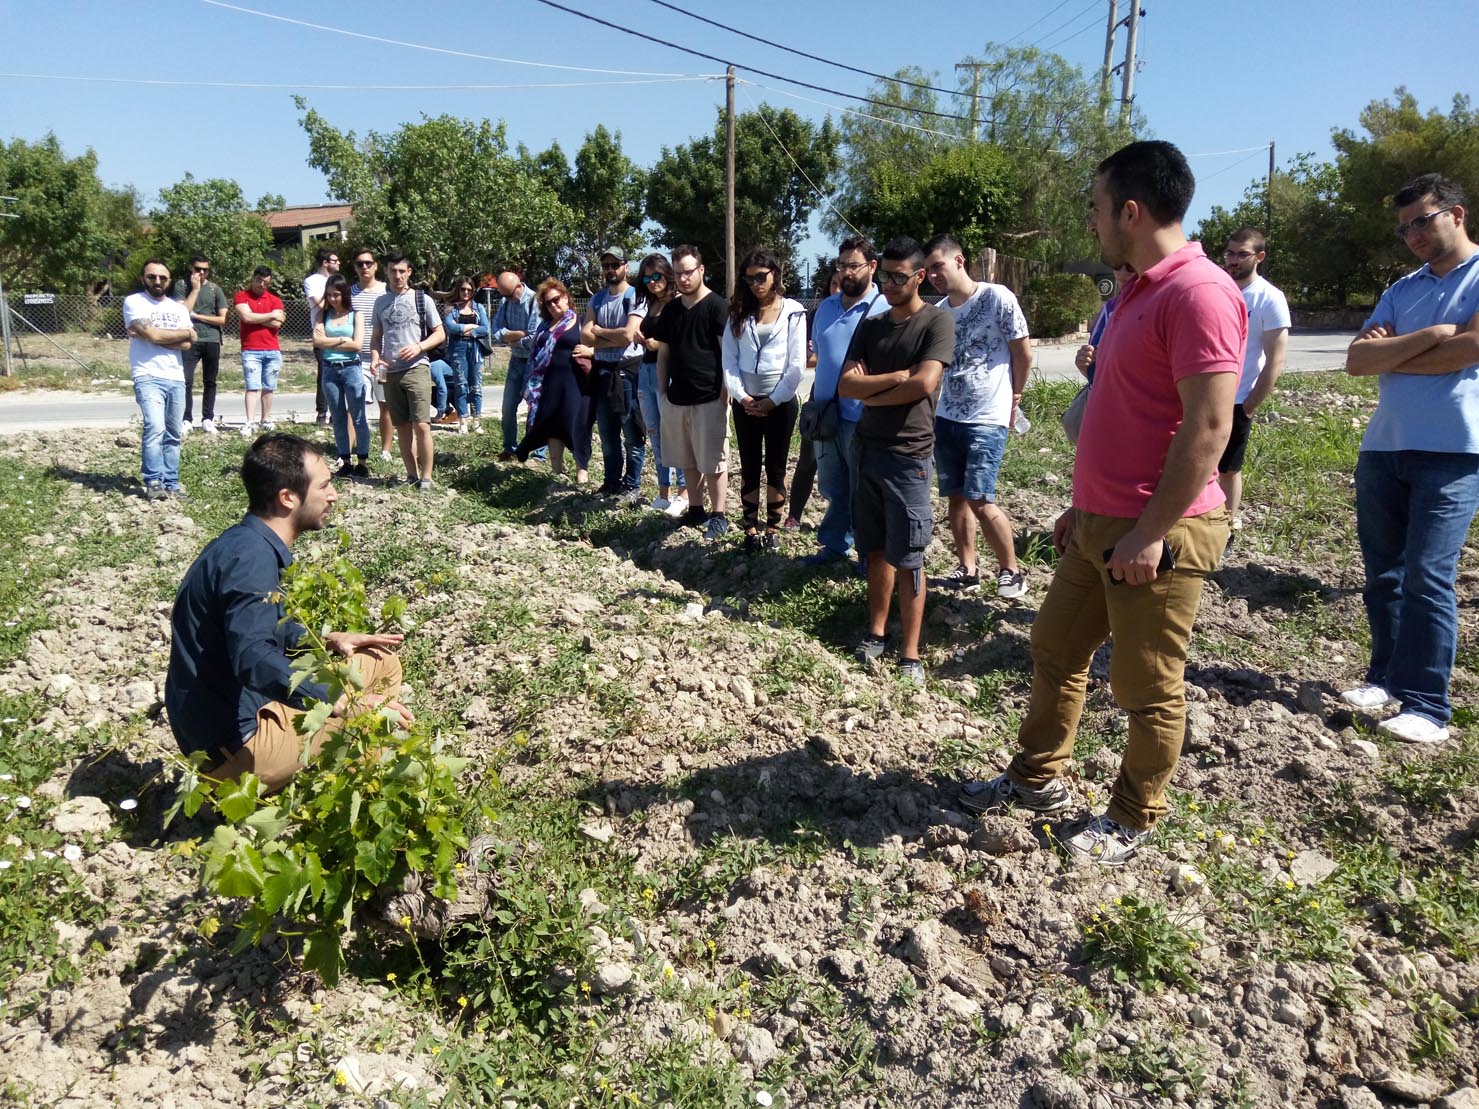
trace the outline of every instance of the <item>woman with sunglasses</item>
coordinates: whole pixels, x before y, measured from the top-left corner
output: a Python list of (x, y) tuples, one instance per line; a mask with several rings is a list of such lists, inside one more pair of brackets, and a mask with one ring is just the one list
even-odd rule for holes
[[(652, 449), (659, 495), (651, 507), (674, 517), (680, 517), (689, 508), (683, 471), (668, 467), (663, 460), (661, 441), (661, 412), (656, 375), (658, 343), (653, 336), (658, 318), (677, 293), (670, 262), (663, 253), (651, 253), (639, 265), (636, 301), (632, 315), (641, 317), (640, 334), (643, 350), (638, 379), (639, 409)], [(671, 488), (676, 474), (677, 493)]]
[(768, 249), (754, 248), (743, 258), (739, 270), (741, 279), (730, 300), (729, 321), (721, 340), (721, 360), (732, 409), (741, 466), (741, 491), (746, 553), (758, 552), (762, 546), (759, 530), (760, 482), (763, 467), (766, 481), (766, 549), (780, 549), (779, 529), (786, 500), (785, 480), (790, 442), (798, 414), (796, 395), (806, 362), (805, 310), (799, 302), (783, 297), (781, 263)]
[(446, 358), (465, 385), (462, 396), (457, 402), (459, 410), (458, 432), (479, 431), (482, 409), (482, 381), (481, 368), (484, 356), (478, 338), (487, 340), (491, 334), (489, 321), (484, 307), (475, 300), (476, 287), (470, 278), (458, 276), (452, 283), (452, 298), (443, 321), (448, 335)]
[[(519, 461), (524, 463), (532, 452), (548, 443), (551, 469), (556, 473), (564, 473), (564, 452), (567, 447), (575, 457), (578, 485), (587, 482), (591, 443), (590, 399), (586, 392), (592, 347), (580, 344), (580, 319), (574, 311), (568, 288), (556, 278), (547, 278), (537, 289), (536, 300), (542, 321), (532, 337), (528, 379), (523, 394), (529, 410), (526, 434), (514, 453)], [(586, 359), (584, 372), (571, 361), (574, 355)]]
[[(349, 281), (341, 274), (335, 273), (328, 277), (323, 289), (321, 313), (313, 329), (313, 346), (321, 355), (323, 392), (332, 424), (340, 476), (368, 478), (368, 456), (371, 440), (366, 411), (366, 381), (360, 363), (360, 352), (367, 326), (363, 314), (354, 310)], [(354, 432), (353, 448), (358, 456), (354, 467), (349, 466), (351, 420)]]

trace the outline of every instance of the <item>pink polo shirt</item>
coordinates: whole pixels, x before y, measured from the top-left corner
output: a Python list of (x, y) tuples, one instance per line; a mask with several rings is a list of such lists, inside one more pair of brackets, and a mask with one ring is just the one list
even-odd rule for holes
[[(1241, 373), (1247, 329), (1247, 310), (1238, 286), (1224, 270), (1207, 259), (1200, 244), (1193, 241), (1144, 272), (1124, 291), (1096, 350), (1094, 382), (1083, 421), (1074, 470), (1073, 507), (1096, 514), (1130, 519), (1139, 518), (1161, 479), (1169, 446), (1184, 417), (1176, 382), (1195, 373)], [(1199, 516), (1224, 502), (1213, 465), (1204, 487), (1183, 515)]]

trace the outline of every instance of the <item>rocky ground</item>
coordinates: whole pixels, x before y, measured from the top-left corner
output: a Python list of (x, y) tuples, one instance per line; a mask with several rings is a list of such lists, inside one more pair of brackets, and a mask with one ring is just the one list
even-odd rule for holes
[[(1039, 541), (1067, 495), (1068, 463), (1048, 419), (1014, 448), (1005, 501), (1034, 559), (1027, 598), (930, 597), (926, 650), (930, 687), (916, 691), (850, 661), (862, 587), (845, 573), (798, 570), (804, 534), (781, 555), (747, 560), (732, 542), (713, 549), (653, 513), (622, 512), (541, 472), (497, 465), (480, 443), (457, 440), (443, 461), (444, 487), (428, 499), (376, 483), (349, 487), (338, 513), (376, 594), (406, 593), (419, 626), (406, 647), (410, 697), (474, 757), (477, 789), (497, 770), (505, 825), (582, 905), (572, 933), (593, 955), (580, 1012), (591, 1028), (583, 1054), (553, 1054), (565, 1104), (1107, 1107), (1125, 1104), (1479, 1107), (1479, 911), (1476, 802), (1474, 551), (1465, 552), (1458, 741), (1438, 753), (1395, 747), (1338, 705), (1335, 692), (1360, 674), (1365, 636), (1345, 478), (1338, 473), (1274, 474), (1274, 444), (1361, 420), (1366, 400), (1313, 390), (1291, 399), (1270, 427), (1268, 498), (1254, 497), (1247, 531), (1207, 589), (1188, 676), (1191, 713), (1170, 816), (1142, 855), (1117, 873), (1074, 865), (1055, 846), (1069, 823), (967, 815), (954, 800), (961, 778), (994, 773), (1007, 760), (1026, 691), (1030, 621), (1049, 577)], [(209, 820), (161, 829), (171, 737), (160, 710), (172, 587), (195, 552), (239, 511), (230, 444), (187, 442), (194, 502), (148, 505), (129, 488), (130, 446), (111, 434), (19, 437), (0, 443), (0, 465), (37, 485), (9, 562), (40, 591), (6, 609), (19, 637), (0, 676), (7, 719), (1, 806), (15, 831), (0, 849), (0, 909), (41, 908), (47, 936), (0, 923), (0, 950), (15, 957), (0, 1010), (0, 1097), (22, 1105), (103, 1106), (555, 1104), (552, 1093), (496, 1053), (527, 1031), (471, 1019), (454, 996), (397, 984), (395, 957), (371, 950), (333, 990), (299, 971), (281, 942), (233, 955), (225, 942), (237, 907), (199, 891), (193, 847)], [(1124, 742), (1103, 653), (1096, 663), (1072, 783), (1086, 813), (1102, 803)], [(948, 535), (940, 528), (930, 564), (948, 569)], [(1329, 491), (1293, 499), (1313, 479)]]

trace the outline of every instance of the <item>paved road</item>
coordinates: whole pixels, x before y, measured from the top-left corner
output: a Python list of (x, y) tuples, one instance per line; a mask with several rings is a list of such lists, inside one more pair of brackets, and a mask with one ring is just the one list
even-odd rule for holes
[[(124, 428), (138, 420), (138, 408), (131, 395), (86, 393), (48, 390), (31, 392), (0, 394), (0, 435), (33, 430), (59, 430), (71, 428)], [(1287, 360), (1288, 370), (1299, 373), (1343, 367), (1345, 351), (1353, 335), (1349, 333), (1295, 331), (1291, 336)], [(1078, 344), (1043, 345), (1035, 349), (1036, 373), (1049, 380), (1081, 380), (1072, 363)], [(314, 412), (314, 396), (306, 393), (284, 393), (275, 398), (274, 413), (281, 420), (297, 419), (311, 422)], [(243, 398), (240, 392), (223, 392), (218, 395), (218, 416), (232, 427), (239, 425), (244, 415)], [(496, 414), (501, 410), (502, 386), (490, 383), (484, 391), (484, 412)]]

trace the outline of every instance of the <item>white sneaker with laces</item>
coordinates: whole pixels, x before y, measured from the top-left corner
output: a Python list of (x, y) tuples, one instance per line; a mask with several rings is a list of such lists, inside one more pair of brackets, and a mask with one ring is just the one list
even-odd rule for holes
[(1024, 572), (1020, 570), (1012, 571), (1003, 569), (998, 572), (996, 579), (998, 596), (1004, 599), (1014, 599), (1022, 597), (1027, 591)]
[(246, 422), (241, 425), (240, 429), (240, 433), (242, 437), (250, 438), (256, 433), (256, 425), (251, 422)]
[(1064, 841), (1070, 852), (1098, 865), (1111, 867), (1123, 865), (1136, 855), (1140, 846), (1150, 835), (1150, 830), (1138, 830), (1122, 825), (1102, 813), (1091, 818), (1084, 829)]
[(1342, 692), (1339, 697), (1349, 706), (1363, 710), (1370, 710), (1380, 708), (1397, 700), (1384, 687), (1368, 684)]
[(1379, 731), (1394, 738), (1407, 742), (1418, 744), (1437, 744), (1449, 739), (1449, 729), (1419, 714), (1408, 712), (1402, 712), (1397, 715), (1381, 722), (1377, 726)]
[(1054, 778), (1040, 788), (1025, 787), (1014, 782), (1008, 774), (1004, 773), (993, 779), (966, 781), (961, 787), (958, 798), (963, 808), (975, 813), (1001, 812), (1009, 806), (1044, 815), (1063, 813), (1074, 807), (1075, 801), (1065, 781), (1060, 778)]
[(673, 497), (665, 510), (666, 514), (671, 517), (676, 518), (682, 517), (689, 507), (689, 499), (685, 496)]
[(182, 439), (189, 436), (194, 430), (194, 422), (188, 420), (182, 422), (180, 435)]
[(215, 435), (219, 433), (217, 428), (213, 419), (204, 419), (201, 425), (201, 431), (210, 435)]
[(275, 431), (276, 426), (276, 421), (271, 419), (262, 420), (261, 429), (265, 432)]

